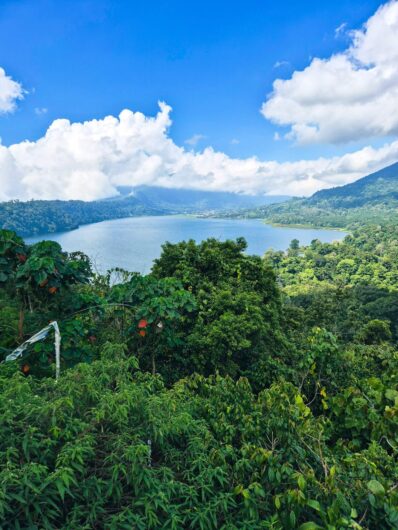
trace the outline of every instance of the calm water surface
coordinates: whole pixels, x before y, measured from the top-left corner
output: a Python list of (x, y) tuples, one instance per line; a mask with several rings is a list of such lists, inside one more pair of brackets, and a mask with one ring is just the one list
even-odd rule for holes
[(150, 271), (153, 260), (161, 254), (161, 245), (167, 241), (175, 243), (184, 240), (193, 239), (199, 242), (211, 236), (220, 240), (233, 239), (243, 236), (248, 243), (248, 253), (263, 255), (267, 249), (284, 250), (288, 247), (292, 239), (298, 239), (301, 244), (308, 244), (314, 239), (318, 239), (325, 243), (343, 239), (345, 232), (328, 230), (275, 227), (265, 224), (259, 220), (237, 220), (192, 218), (179, 216), (154, 216), (150, 217), (127, 218), (86, 225), (72, 231), (28, 238), (27, 242), (32, 243), (46, 238), (59, 242), (64, 250), (70, 252), (78, 250), (85, 252), (92, 259), (96, 269), (101, 273), (115, 266), (145, 274)]

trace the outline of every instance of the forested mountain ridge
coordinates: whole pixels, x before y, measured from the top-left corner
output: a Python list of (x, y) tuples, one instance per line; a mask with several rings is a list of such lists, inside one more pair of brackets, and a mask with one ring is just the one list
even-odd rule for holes
[(230, 212), (227, 216), (232, 217), (262, 218), (271, 223), (280, 224), (307, 225), (321, 227), (354, 228), (368, 224), (398, 222), (398, 162), (377, 172), (362, 178), (350, 184), (317, 192), (309, 198), (295, 198), (287, 202), (241, 211)]
[(52, 200), (13, 201), (0, 203), (0, 228), (12, 230), (25, 237), (32, 235), (71, 230), (83, 224), (95, 223), (101, 221), (144, 215), (156, 215), (213, 212), (225, 209), (246, 208), (281, 201), (287, 198), (282, 196), (245, 195), (236, 193), (163, 188), (146, 186), (135, 187), (123, 187), (119, 188), (120, 195), (108, 199), (88, 202), (72, 200), (70, 201)]
[(316, 193), (306, 200), (306, 204), (323, 205), (338, 208), (355, 208), (366, 205), (374, 205), (383, 204), (398, 207), (398, 162), (362, 178), (350, 184), (329, 189), (321, 190)]
[(62, 201), (58, 200), (50, 201), (33, 200), (25, 202), (15, 201), (0, 203), (0, 227), (16, 231), (19, 235), (26, 236), (70, 230), (77, 228), (81, 225), (119, 218), (144, 215), (163, 215), (166, 211), (145, 205), (140, 201), (132, 196), (123, 200), (95, 201), (91, 202), (77, 201)]

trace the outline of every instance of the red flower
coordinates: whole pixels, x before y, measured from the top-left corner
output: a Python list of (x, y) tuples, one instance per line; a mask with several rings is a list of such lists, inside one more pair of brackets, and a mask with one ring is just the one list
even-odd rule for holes
[(139, 332), (140, 336), (145, 337), (146, 335), (146, 331), (144, 330), (140, 330)]
[(148, 323), (146, 319), (141, 319), (138, 324), (138, 328), (141, 329), (146, 328), (148, 325)]

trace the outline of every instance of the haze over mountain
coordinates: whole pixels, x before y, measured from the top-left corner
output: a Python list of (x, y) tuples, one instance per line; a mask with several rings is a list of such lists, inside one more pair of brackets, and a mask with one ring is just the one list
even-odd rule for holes
[(148, 207), (159, 208), (175, 213), (200, 213), (215, 210), (222, 210), (234, 208), (245, 208), (277, 203), (288, 199), (288, 195), (251, 195), (228, 192), (215, 192), (186, 189), (177, 189), (149, 186), (142, 186), (135, 188), (118, 188), (118, 192), (127, 193), (136, 198)]

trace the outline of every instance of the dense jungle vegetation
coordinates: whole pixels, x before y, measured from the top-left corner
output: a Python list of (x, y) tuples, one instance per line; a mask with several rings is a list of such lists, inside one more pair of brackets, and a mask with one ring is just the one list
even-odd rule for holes
[(398, 529), (398, 227), (393, 225), (356, 230), (341, 243), (325, 244), (316, 240), (305, 248), (295, 239), (286, 252), (268, 251), (263, 258), (245, 255), (245, 240), (166, 243), (150, 274), (145, 276), (116, 269), (103, 276), (93, 273), (88, 258), (82, 253), (65, 254), (57, 243), (45, 241), (29, 246), (12, 231), (0, 230), (0, 350), (2, 358), (53, 319), (58, 321), (62, 336), (61, 379), (55, 382), (53, 337), (32, 345), (20, 361), (0, 363), (0, 527), (7, 529), (291, 529)]
[(38, 234), (51, 233), (70, 230), (78, 228), (80, 225), (133, 216), (148, 215), (160, 215), (164, 213), (163, 209), (147, 206), (132, 196), (123, 200), (110, 200), (86, 202), (77, 200), (71, 201), (52, 200), (48, 201), (43, 200), (21, 201), (12, 201), (0, 203), (0, 228), (14, 231), (24, 237)]

